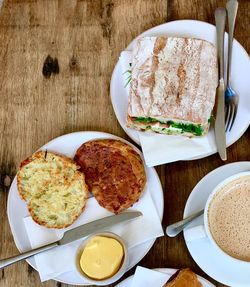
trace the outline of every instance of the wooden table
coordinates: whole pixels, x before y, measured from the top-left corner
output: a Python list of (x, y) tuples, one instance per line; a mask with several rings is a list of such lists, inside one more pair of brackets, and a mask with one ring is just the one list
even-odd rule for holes
[[(17, 253), (6, 216), (8, 190), (11, 180), (14, 176), (20, 161), (50, 140), (60, 135), (76, 131), (93, 130), (108, 132), (128, 139), (115, 117), (109, 95), (109, 86), (111, 74), (120, 53), (135, 37), (145, 30), (165, 22), (178, 19), (196, 19), (214, 23), (213, 13), (216, 7), (225, 5), (226, 1), (180, 0), (91, 0), (81, 1), (71, 0), (59, 1), (11, 0), (5, 2), (0, 13), (0, 182), (0, 218), (1, 222), (0, 243), (0, 257), (4, 258)], [(174, 163), (161, 166), (157, 168), (164, 189), (165, 206), (163, 227), (181, 218), (186, 200), (196, 183), (210, 171), (226, 163), (250, 159), (249, 147), (250, 129), (228, 149), (228, 161), (223, 163), (216, 154), (201, 160)], [(149, 268), (164, 267), (180, 268), (189, 267), (218, 286), (222, 286), (207, 276), (194, 262), (188, 252), (182, 236), (171, 239), (167, 237), (159, 238), (140, 264)], [(0, 271), (0, 287), (29, 286), (65, 286), (67, 285), (51, 281), (41, 284), (37, 273), (26, 262), (22, 262)], [(240, 1), (235, 36), (250, 53), (249, 25), (250, 0)], [(42, 67), (47, 54), (57, 58), (59, 63), (59, 74), (52, 74), (50, 78), (45, 78), (42, 73)], [(126, 274), (124, 278), (134, 273), (135, 267)]]

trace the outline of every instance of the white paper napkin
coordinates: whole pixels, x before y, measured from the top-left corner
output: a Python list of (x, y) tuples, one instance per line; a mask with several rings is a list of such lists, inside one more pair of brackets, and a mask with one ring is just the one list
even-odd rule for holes
[[(105, 231), (111, 231), (121, 236), (129, 249), (144, 242), (164, 235), (159, 216), (152, 200), (149, 190), (147, 188), (144, 193), (137, 203), (133, 205), (134, 206), (128, 210), (137, 210), (143, 213), (142, 217), (118, 225), (110, 228), (106, 228)], [(86, 208), (82, 215), (78, 218), (76, 222), (66, 229), (62, 230), (48, 229), (37, 224), (29, 217), (24, 218), (24, 222), (30, 243), (32, 248), (36, 248), (43, 245), (56, 241), (62, 237), (64, 231), (94, 220), (108, 216), (114, 215), (99, 205), (94, 197), (87, 200)], [(71, 271), (75, 269), (75, 257), (77, 248), (82, 241), (82, 239), (66, 245), (57, 247), (49, 251), (44, 252), (35, 256), (35, 259), (39, 274), (42, 282), (56, 277), (63, 273)]]
[(150, 167), (155, 166), (162, 164), (173, 162), (180, 160), (186, 160), (206, 154), (213, 151), (212, 150), (211, 144), (207, 136), (199, 138), (190, 138), (182, 136), (167, 135), (163, 135), (150, 133), (140, 133), (139, 136), (146, 164)]
[(132, 282), (132, 283), (130, 287), (142, 287), (149, 286), (162, 287), (167, 281), (171, 276), (171, 274), (164, 273), (157, 271), (138, 266), (136, 269)]
[[(143, 133), (138, 133), (144, 156), (146, 164), (150, 167), (155, 166), (180, 160), (186, 160), (201, 156), (202, 155), (207, 154), (213, 151), (214, 141), (214, 137), (211, 138), (206, 136), (198, 138), (190, 138), (181, 136), (167, 135), (163, 135), (152, 133), (147, 132)], [(120, 56), (121, 67), (123, 72), (132, 68), (128, 64), (132, 62), (132, 51), (123, 51)], [(129, 85), (127, 85), (126, 88), (127, 95), (129, 95)], [(124, 75), (124, 84), (127, 77)]]

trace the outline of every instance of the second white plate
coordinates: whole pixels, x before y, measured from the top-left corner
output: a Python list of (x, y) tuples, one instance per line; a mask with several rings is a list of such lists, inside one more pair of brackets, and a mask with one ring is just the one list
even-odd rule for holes
[[(9, 222), (16, 246), (21, 253), (31, 249), (30, 243), (24, 225), (23, 218), (29, 214), (27, 208), (26, 203), (20, 199), (17, 188), (16, 179), (14, 179), (9, 192), (7, 210)], [(81, 144), (90, 140), (101, 138), (105, 138), (118, 139), (125, 142), (130, 145), (130, 143), (121, 138), (110, 134), (99, 132), (85, 131), (87, 132), (78, 132), (65, 135), (52, 140), (42, 147), (42, 149), (47, 149), (51, 151), (58, 152), (72, 158), (74, 155), (77, 149)], [(149, 190), (153, 191), (151, 195), (161, 220), (163, 215), (163, 196), (162, 187), (158, 176), (154, 168), (149, 168), (145, 166), (147, 177), (147, 183), (149, 187)], [(155, 240), (155, 239), (133, 247), (129, 251), (129, 265), (128, 269), (132, 268), (135, 265), (145, 256), (152, 246)], [(75, 285), (90, 285), (79, 276), (76, 270), (70, 272), (64, 273), (54, 279), (63, 283)], [(34, 258), (30, 258), (26, 261), (34, 268), (37, 269)], [(132, 145), (134, 149), (141, 153), (136, 147)]]

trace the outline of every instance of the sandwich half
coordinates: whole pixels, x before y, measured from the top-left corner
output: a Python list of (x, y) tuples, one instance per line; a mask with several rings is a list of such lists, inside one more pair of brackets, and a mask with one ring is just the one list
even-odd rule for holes
[(215, 103), (216, 88), (218, 83), (218, 71), (217, 64), (216, 49), (214, 45), (204, 40), (189, 38), (163, 37), (147, 37), (141, 38), (136, 42), (133, 50), (132, 67), (128, 108), (127, 123), (128, 127), (144, 131), (151, 131), (164, 134), (178, 134), (188, 136), (202, 136), (207, 133), (210, 125), (212, 111)]

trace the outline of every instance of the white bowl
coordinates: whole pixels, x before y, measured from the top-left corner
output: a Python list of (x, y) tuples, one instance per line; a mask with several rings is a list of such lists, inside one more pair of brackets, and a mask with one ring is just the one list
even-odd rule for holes
[[(80, 276), (82, 277), (90, 283), (100, 286), (102, 286), (110, 284), (120, 279), (127, 270), (128, 264), (128, 255), (127, 248), (125, 244), (125, 243), (121, 237), (113, 233), (109, 232), (99, 232), (93, 234), (85, 239), (82, 243), (78, 248), (76, 254), (76, 258), (75, 262), (76, 268)], [(101, 280), (99, 280), (91, 278), (85, 274), (82, 270), (80, 266), (80, 258), (83, 251), (86, 245), (92, 238), (97, 237), (95, 236), (100, 236), (112, 238), (116, 239), (123, 247), (124, 255), (122, 263), (118, 271), (112, 276), (108, 278)]]

